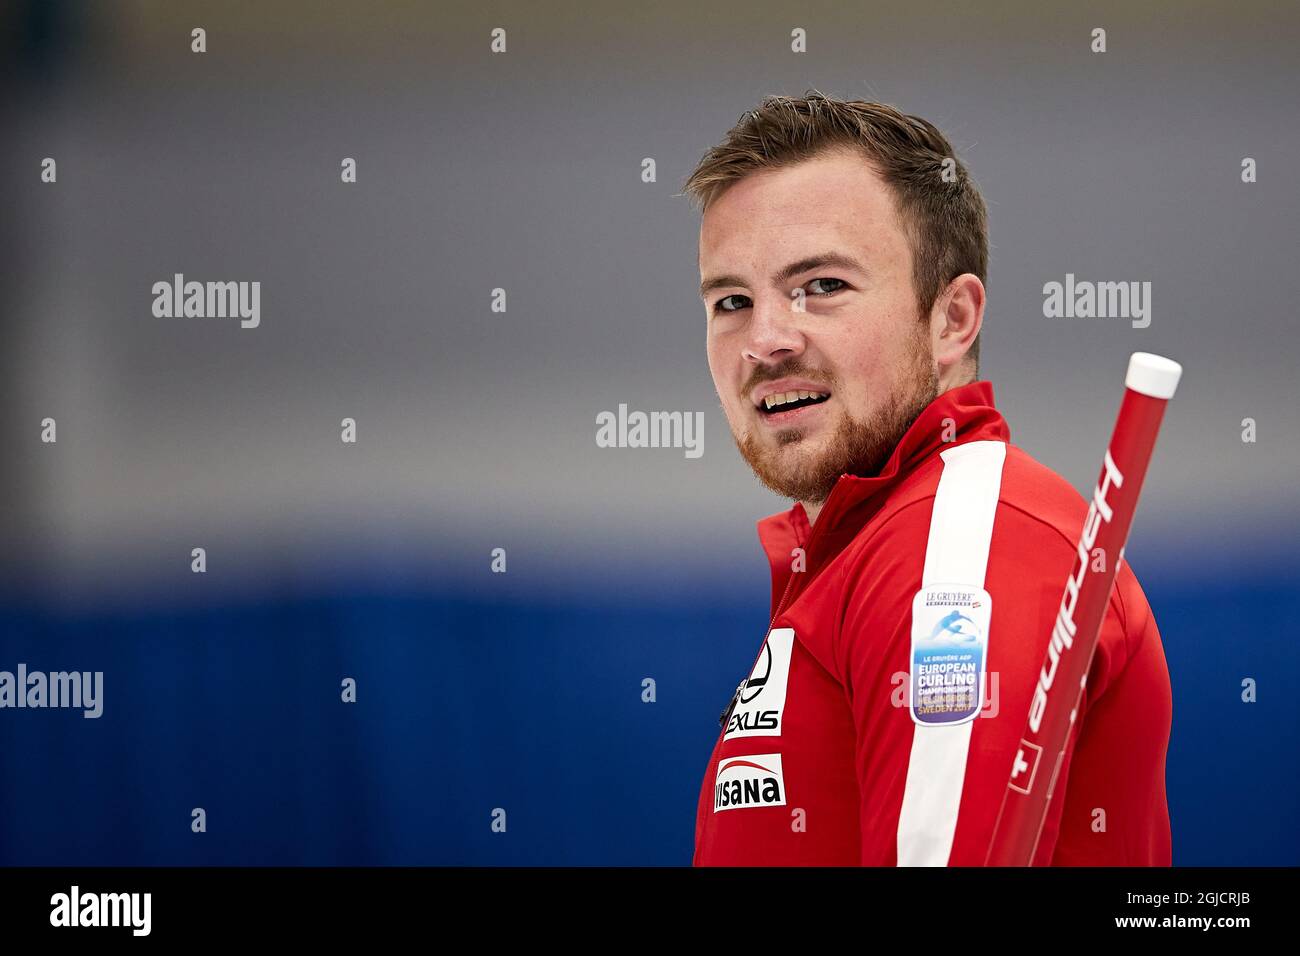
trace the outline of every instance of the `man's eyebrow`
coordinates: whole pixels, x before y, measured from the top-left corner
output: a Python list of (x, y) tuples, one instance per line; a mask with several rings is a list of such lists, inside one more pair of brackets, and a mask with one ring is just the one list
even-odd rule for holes
[[(862, 264), (850, 256), (840, 253), (823, 253), (804, 258), (786, 265), (772, 276), (772, 284), (778, 286), (783, 285), (793, 277), (804, 272), (821, 267), (832, 266), (855, 270), (861, 273), (866, 271)], [(700, 298), (706, 297), (710, 291), (718, 288), (745, 285), (745, 280), (735, 276), (723, 275), (707, 279), (700, 285)]]

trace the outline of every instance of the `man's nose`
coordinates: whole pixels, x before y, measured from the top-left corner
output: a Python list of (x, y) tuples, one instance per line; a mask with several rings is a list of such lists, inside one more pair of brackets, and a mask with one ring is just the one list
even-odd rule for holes
[(783, 300), (778, 294), (768, 294), (754, 301), (743, 350), (744, 358), (748, 361), (760, 364), (789, 358), (801, 354), (805, 344), (798, 320), (799, 316), (792, 307), (792, 300)]

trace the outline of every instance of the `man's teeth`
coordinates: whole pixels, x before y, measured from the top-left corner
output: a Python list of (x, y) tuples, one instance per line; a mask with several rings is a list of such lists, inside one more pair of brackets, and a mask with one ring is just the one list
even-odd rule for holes
[(767, 396), (764, 400), (765, 407), (770, 411), (778, 406), (812, 398), (817, 399), (827, 398), (829, 393), (822, 393), (799, 390), (785, 392)]

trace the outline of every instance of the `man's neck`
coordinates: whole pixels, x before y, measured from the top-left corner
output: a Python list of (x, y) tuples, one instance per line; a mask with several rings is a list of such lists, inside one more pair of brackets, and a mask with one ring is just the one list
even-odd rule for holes
[(819, 503), (801, 502), (809, 521), (810, 526), (814, 524), (825, 502)]

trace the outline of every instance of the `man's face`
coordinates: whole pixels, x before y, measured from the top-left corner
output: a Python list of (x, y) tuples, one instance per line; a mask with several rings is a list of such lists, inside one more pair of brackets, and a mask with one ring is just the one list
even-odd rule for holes
[[(708, 324), (707, 347), (710, 371), (738, 448), (763, 483), (782, 496), (815, 505), (825, 501), (840, 474), (876, 475), (916, 416), (938, 395), (939, 384), (928, 323), (919, 314), (914, 290), (912, 253), (887, 187), (863, 157), (836, 150), (792, 166), (752, 173), (728, 188), (704, 213), (700, 236), (700, 268)], [(787, 400), (772, 406), (773, 395)]]

